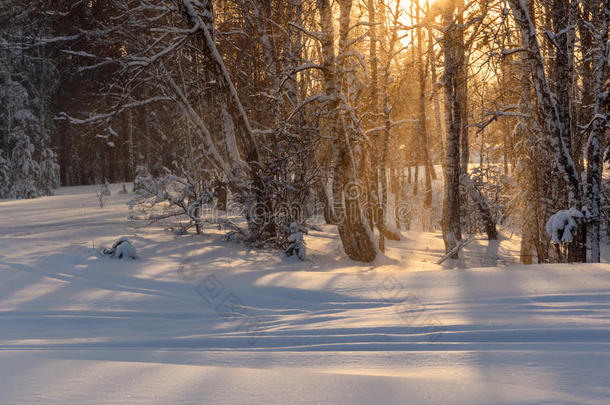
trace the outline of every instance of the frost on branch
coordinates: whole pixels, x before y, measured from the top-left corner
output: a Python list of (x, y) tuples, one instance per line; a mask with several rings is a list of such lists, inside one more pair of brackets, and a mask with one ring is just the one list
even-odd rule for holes
[(571, 208), (568, 210), (561, 210), (550, 217), (546, 224), (546, 232), (551, 235), (553, 243), (559, 244), (560, 243), (568, 243), (572, 242), (578, 227), (578, 222), (584, 218), (583, 213), (575, 208)]
[(149, 224), (157, 222), (165, 222), (166, 227), (180, 234), (186, 233), (191, 228), (195, 226), (197, 233), (201, 233), (201, 214), (206, 205), (212, 202), (213, 194), (210, 188), (194, 179), (185, 172), (180, 176), (173, 174), (168, 168), (163, 168), (162, 173), (154, 177), (150, 174), (147, 168), (140, 165), (136, 170), (136, 177), (134, 181), (134, 198), (128, 204), (132, 212), (129, 217), (132, 223), (142, 222)]

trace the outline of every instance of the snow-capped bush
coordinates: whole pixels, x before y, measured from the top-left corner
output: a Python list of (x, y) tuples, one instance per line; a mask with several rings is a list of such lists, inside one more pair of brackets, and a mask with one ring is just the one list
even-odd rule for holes
[(163, 221), (168, 228), (179, 234), (186, 232), (194, 226), (199, 234), (201, 230), (201, 214), (204, 207), (212, 202), (213, 192), (196, 181), (188, 175), (180, 176), (174, 174), (165, 167), (159, 176), (153, 177), (145, 167), (141, 166), (136, 169), (136, 177), (134, 181), (134, 197), (128, 204), (133, 213), (129, 217), (132, 222), (145, 222), (150, 223)]
[(136, 169), (136, 173), (133, 185), (133, 192), (137, 195), (147, 196), (151, 194), (156, 188), (155, 182), (152, 176), (148, 170), (145, 166), (138, 166)]
[(105, 249), (101, 252), (105, 255), (115, 259), (136, 259), (137, 257), (136, 250), (126, 237), (121, 237), (111, 246), (113, 247)]
[(578, 226), (578, 222), (582, 220), (585, 215), (575, 208), (571, 208), (568, 210), (561, 210), (550, 217), (546, 224), (546, 232), (551, 235), (552, 242), (557, 244), (562, 243), (569, 243), (573, 241)]
[(306, 256), (306, 248), (304, 242), (303, 236), (307, 231), (301, 227), (295, 222), (292, 222), (289, 227), (288, 231), (289, 235), (286, 242), (290, 243), (288, 247), (285, 252), (287, 256), (291, 256), (295, 255), (301, 260), (305, 260)]

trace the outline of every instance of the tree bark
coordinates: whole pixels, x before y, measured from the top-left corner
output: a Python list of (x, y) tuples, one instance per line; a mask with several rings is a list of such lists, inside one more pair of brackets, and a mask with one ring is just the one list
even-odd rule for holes
[(458, 258), (459, 253), (455, 248), (462, 239), (460, 217), (460, 175), (461, 171), (460, 158), (460, 137), (462, 126), (462, 117), (463, 109), (461, 105), (460, 88), (461, 65), (460, 60), (463, 51), (460, 47), (460, 33), (453, 17), (453, 9), (448, 9), (443, 16), (443, 23), (445, 30), (443, 37), (444, 64), (445, 69), (444, 76), (446, 136), (444, 171), (444, 193), (442, 223), (443, 238), (446, 252), (454, 252), (450, 258)]
[[(425, 165), (425, 181), (424, 208), (429, 209), (432, 204), (432, 170), (430, 158), (426, 120), (426, 93), (425, 91), (426, 69), (424, 61), (423, 42), (424, 40), (421, 26), (419, 24), (416, 29), (417, 41), (419, 90), (418, 117), (418, 129), (420, 141), (419, 145), (421, 157)], [(419, 0), (416, 3), (416, 20), (420, 22)], [(430, 213), (425, 214), (430, 216)]]
[(606, 71), (609, 59), (608, 26), (610, 19), (610, 8), (608, 0), (602, 0), (602, 14), (597, 69), (595, 81), (595, 97), (594, 114), (591, 131), (587, 145), (587, 191), (586, 196), (590, 217), (588, 225), (588, 238), (591, 248), (590, 262), (600, 262), (600, 235), (601, 213), (601, 195), (603, 164), (601, 148), (603, 144), (606, 128), (608, 94), (604, 92), (606, 77)]

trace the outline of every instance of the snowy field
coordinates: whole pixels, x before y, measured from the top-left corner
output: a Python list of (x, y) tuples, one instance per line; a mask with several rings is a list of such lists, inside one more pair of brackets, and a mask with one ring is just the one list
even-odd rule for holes
[[(61, 188), (54, 197), (0, 203), (0, 404), (369, 404), (608, 404), (610, 400), (610, 265), (515, 265), (518, 243), (505, 238), (492, 244), (479, 239), (466, 247), (466, 260), (435, 265), (443, 249), (440, 234), (405, 232), (403, 242), (391, 242), (387, 254), (371, 267), (346, 260), (332, 226), (306, 236), (309, 260), (301, 262), (272, 251), (255, 251), (223, 240), (220, 231), (207, 228), (205, 235), (176, 236), (157, 228), (130, 228), (126, 222), (128, 196), (117, 195), (120, 185), (114, 185), (107, 207), (99, 209), (93, 187)], [(98, 256), (95, 252), (120, 236), (129, 236), (141, 258), (134, 261), (117, 261)]]

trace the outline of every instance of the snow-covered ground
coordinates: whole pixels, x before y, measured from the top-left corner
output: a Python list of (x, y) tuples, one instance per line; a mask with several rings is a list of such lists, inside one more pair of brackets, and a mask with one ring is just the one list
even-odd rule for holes
[[(391, 243), (386, 255), (371, 266), (346, 260), (332, 226), (306, 236), (309, 260), (301, 262), (272, 251), (256, 251), (222, 240), (222, 232), (207, 228), (205, 235), (176, 236), (157, 228), (130, 228), (126, 221), (128, 196), (117, 195), (121, 185), (112, 185), (113, 193), (104, 209), (98, 207), (93, 187), (62, 188), (55, 197), (0, 203), (0, 404), (168, 404), (189, 403), (233, 404), (607, 404), (610, 397), (610, 265), (515, 265), (518, 244), (507, 237), (492, 244), (480, 239), (467, 246), (464, 260), (435, 265), (443, 250), (439, 234), (406, 232), (402, 242)], [(132, 262), (101, 258), (95, 251), (121, 236), (129, 237), (141, 258)]]

